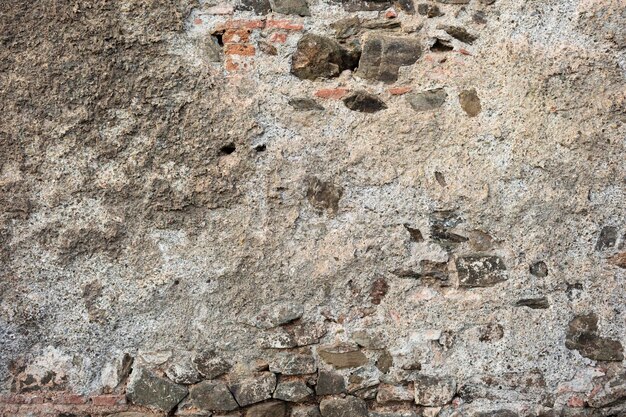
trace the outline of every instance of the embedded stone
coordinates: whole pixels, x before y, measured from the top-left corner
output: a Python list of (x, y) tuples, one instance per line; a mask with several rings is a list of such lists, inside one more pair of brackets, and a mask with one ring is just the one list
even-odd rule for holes
[(345, 381), (343, 376), (339, 374), (332, 371), (320, 370), (318, 376), (316, 388), (316, 393), (318, 396), (338, 394), (345, 392)]
[(386, 403), (408, 401), (414, 401), (414, 392), (405, 386), (397, 386), (385, 384), (381, 384), (378, 388), (377, 396), (376, 397), (376, 401), (380, 403)]
[(329, 38), (309, 33), (301, 37), (297, 44), (296, 50), (292, 57), (291, 70), (292, 74), (301, 79), (314, 80), (322, 78), (331, 78), (336, 77), (344, 70), (354, 67), (354, 58), (351, 53), (343, 48), (335, 41)]
[(610, 258), (609, 257), (609, 262), (614, 265), (624, 269), (626, 269), (626, 252), (622, 252), (617, 254)]
[(167, 379), (159, 377), (149, 370), (142, 368), (136, 368), (131, 374), (126, 391), (127, 397), (131, 403), (167, 412), (171, 411), (188, 393), (187, 388), (177, 384)]
[(427, 406), (443, 406), (451, 401), (456, 391), (456, 384), (453, 378), (446, 377), (442, 377), (423, 375), (418, 375), (415, 380), (414, 385), (414, 395), (416, 404)]
[[(348, 380), (348, 385), (347, 389), (349, 393), (356, 393), (365, 391), (366, 388), (377, 387), (380, 383), (380, 370), (376, 367), (372, 365), (366, 365), (358, 368), (349, 375)], [(372, 397), (373, 398), (377, 395), (374, 393)]]
[(352, 345), (342, 344), (318, 348), (318, 353), (322, 360), (338, 369), (347, 368), (353, 368), (364, 365), (368, 362), (368, 360), (364, 353), (359, 350), (358, 348)]
[(440, 25), (436, 28), (443, 30), (451, 36), (456, 39), (460, 41), (468, 44), (472, 44), (477, 38), (477, 36), (470, 34), (465, 28), (457, 26), (445, 25)]
[(326, 333), (326, 326), (322, 323), (305, 323), (295, 326), (290, 329), (290, 333), (297, 346), (305, 346), (318, 343), (321, 337), (323, 337)]
[(447, 98), (447, 94), (443, 88), (439, 88), (435, 89), (429, 90), (423, 92), (408, 94), (406, 97), (411, 107), (417, 112), (421, 112), (434, 110), (442, 106), (445, 102)]
[(189, 401), (191, 405), (202, 410), (219, 411), (229, 411), (237, 409), (239, 406), (225, 383), (218, 381), (203, 381), (191, 387), (189, 391)]
[(469, 4), (470, 2), (470, 0), (435, 0), (438, 2), (444, 4), (453, 4), (457, 5), (464, 4)]
[(298, 346), (292, 335), (282, 328), (277, 329), (273, 329), (266, 333), (261, 336), (260, 343), (261, 347), (271, 349), (279, 349), (292, 348)]
[(289, 15), (310, 16), (309, 6), (305, 0), (269, 0), (271, 5), (272, 11), (283, 14)]
[(192, 359), (200, 375), (206, 379), (214, 379), (226, 373), (231, 369), (231, 365), (225, 360), (213, 351), (202, 351)]
[(317, 103), (315, 100), (307, 98), (293, 98), (288, 101), (288, 104), (296, 110), (299, 111), (320, 111), (324, 110), (324, 107)]
[(456, 259), (456, 266), (459, 277), (459, 286), (468, 288), (475, 287), (486, 287), (493, 286), (499, 283), (507, 280), (506, 267), (501, 258), (496, 256), (491, 256), (474, 255), (470, 256), (460, 257)]
[(245, 417), (285, 417), (287, 412), (286, 404), (284, 402), (276, 401), (273, 401), (255, 405), (247, 409), (245, 413)]
[(358, 16), (353, 16), (347, 18), (341, 19), (330, 24), (330, 27), (334, 30), (336, 39), (346, 39), (356, 35), (359, 33), (361, 21)]
[(421, 15), (430, 18), (438, 17), (444, 14), (442, 13), (437, 5), (433, 5), (426, 3), (420, 3), (417, 8), (417, 12)]
[(296, 380), (294, 381), (289, 381), (279, 382), (274, 393), (274, 398), (285, 401), (292, 402), (301, 402), (306, 400), (312, 396), (313, 392), (303, 381)]
[(413, 0), (396, 0), (395, 3), (400, 9), (401, 10), (410, 15), (411, 15), (415, 14), (415, 6)]
[(276, 386), (276, 376), (270, 372), (263, 372), (254, 376), (246, 378), (235, 383), (230, 386), (230, 389), (238, 404), (242, 407), (248, 405), (262, 401), (271, 398)]
[(618, 341), (602, 337), (597, 334), (598, 330), (597, 323), (599, 318), (593, 313), (588, 313), (590, 314), (577, 316), (570, 321), (566, 337), (565, 346), (571, 350), (576, 350), (583, 356), (593, 360), (602, 361), (621, 361), (624, 359), (623, 352), (623, 345)]
[(269, 329), (291, 322), (300, 318), (303, 314), (304, 310), (302, 305), (287, 301), (277, 301), (262, 308), (260, 313), (252, 320), (252, 325), (261, 329)]
[(374, 113), (386, 109), (387, 107), (385, 103), (377, 97), (371, 94), (364, 91), (357, 91), (346, 97), (343, 101), (345, 106), (351, 110), (356, 111), (367, 113)]
[(237, 6), (237, 10), (246, 11), (252, 11), (258, 15), (265, 15), (271, 12), (271, 5), (269, 0), (242, 0), (239, 6)]
[(483, 342), (487, 342), (498, 341), (504, 337), (504, 331), (503, 327), (499, 324), (495, 323), (491, 323), (483, 326), (479, 329), (479, 341)]
[(546, 277), (548, 274), (548, 268), (544, 261), (538, 261), (531, 265), (529, 269), (530, 273), (535, 276), (541, 278)]
[(314, 176), (311, 176), (306, 178), (306, 195), (309, 202), (316, 210), (325, 210), (334, 215), (338, 210), (339, 202), (343, 194), (343, 188), (336, 186), (330, 182), (320, 180), (320, 179)]
[(376, 34), (369, 34), (364, 36), (362, 53), (359, 62), (358, 70), (356, 74), (365, 79), (382, 81), (389, 83), (397, 80), (400, 67), (414, 64), (420, 58), (422, 51), (419, 40), (411, 37), (383, 36)]
[(517, 301), (515, 305), (518, 307), (527, 307), (533, 309), (545, 309), (549, 308), (549, 300), (545, 297), (541, 297), (537, 298), (531, 298), (521, 299)]
[(345, 10), (349, 12), (366, 11), (381, 11), (385, 10), (393, 5), (393, 2), (389, 0), (342, 0), (342, 4)]
[(393, 365), (393, 358), (389, 351), (388, 350), (384, 350), (378, 358), (376, 362), (376, 367), (383, 373), (387, 373)]
[(315, 373), (317, 369), (314, 357), (310, 355), (300, 354), (285, 353), (276, 356), (273, 360), (270, 361), (270, 371), (286, 375), (298, 375)]
[(290, 417), (321, 417), (319, 409), (317, 405), (310, 405), (296, 406), (294, 405), (291, 410), (291, 414)]
[(479, 97), (478, 97), (476, 89), (471, 89), (459, 92), (459, 101), (462, 108), (468, 116), (473, 117), (477, 116), (481, 111), (482, 109)]
[(367, 407), (365, 401), (359, 398), (352, 396), (348, 396), (345, 398), (331, 398), (323, 399), (320, 403), (320, 410), (322, 417), (367, 417), (368, 415)]
[(588, 407), (599, 408), (606, 407), (626, 400), (626, 373), (620, 373), (611, 378), (603, 378), (598, 382), (602, 382), (600, 389), (587, 399)]
[(617, 239), (618, 232), (616, 227), (610, 226), (606, 226), (602, 228), (595, 247), (596, 251), (600, 251), (614, 247), (616, 243)]
[(200, 381), (200, 376), (198, 371), (196, 367), (190, 358), (183, 358), (169, 365), (165, 371), (166, 376), (171, 380), (176, 383), (181, 384), (193, 384)]
[(365, 330), (360, 330), (352, 333), (351, 337), (358, 345), (363, 347), (367, 349), (382, 349), (386, 346), (382, 335), (378, 332), (371, 331)]

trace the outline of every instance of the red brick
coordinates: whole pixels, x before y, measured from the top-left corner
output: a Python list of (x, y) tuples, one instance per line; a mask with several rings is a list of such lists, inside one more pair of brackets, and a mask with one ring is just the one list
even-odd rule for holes
[(87, 398), (77, 394), (61, 394), (59, 395), (53, 399), (53, 402), (59, 404), (68, 404), (75, 405), (84, 404), (87, 402)]
[(233, 72), (238, 70), (239, 68), (239, 64), (234, 62), (230, 57), (227, 57), (225, 61), (225, 69), (230, 72)]
[(224, 53), (228, 55), (252, 56), (256, 55), (255, 54), (255, 46), (248, 44), (226, 44), (225, 46)]
[(203, 22), (203, 20), (199, 18), (195, 18), (193, 21), (194, 24), (197, 25), (201, 25)]
[(402, 95), (412, 91), (412, 87), (404, 86), (402, 87), (397, 87), (389, 88), (388, 91), (391, 95)]
[(287, 39), (287, 35), (286, 33), (278, 32), (274, 32), (276, 33), (272, 33), (269, 40), (274, 43), (285, 43)]
[(332, 89), (322, 89), (315, 92), (314, 95), (317, 97), (327, 99), (340, 99), (347, 94), (349, 90), (345, 88), (336, 88)]
[(224, 43), (243, 43), (248, 42), (250, 36), (251, 30), (249, 29), (231, 29), (225, 31), (222, 38)]
[(249, 20), (241, 19), (239, 20), (230, 20), (217, 27), (216, 31), (227, 29), (261, 29), (265, 27), (265, 20), (261, 20), (257, 19)]
[(472, 54), (468, 51), (465, 49), (460, 49), (459, 52), (460, 54), (465, 55), (472, 56)]
[(300, 31), (304, 28), (302, 22), (296, 22), (289, 20), (268, 20), (266, 26), (268, 28), (273, 28), (286, 30), (293, 31)]
[(124, 395), (101, 395), (97, 396), (91, 398), (93, 406), (108, 406), (123, 405), (126, 403), (126, 399)]

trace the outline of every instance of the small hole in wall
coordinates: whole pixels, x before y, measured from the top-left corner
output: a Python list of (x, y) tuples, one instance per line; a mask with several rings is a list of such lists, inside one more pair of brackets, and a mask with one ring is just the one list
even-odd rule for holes
[(236, 148), (234, 144), (232, 143), (228, 143), (230, 144), (225, 145), (220, 148), (220, 153), (223, 155), (229, 155), (235, 152)]
[(173, 285), (178, 285), (180, 282), (178, 279), (176, 280), (174, 280)]
[(430, 50), (433, 52), (447, 52), (453, 50), (453, 46), (447, 41), (439, 39), (436, 39), (434, 43), (431, 47)]
[(254, 150), (257, 152), (262, 152), (266, 151), (266, 144), (260, 144), (256, 146), (255, 145)]
[(216, 42), (220, 47), (222, 47), (224, 46), (223, 37), (223, 32), (216, 32), (212, 34), (211, 35)]

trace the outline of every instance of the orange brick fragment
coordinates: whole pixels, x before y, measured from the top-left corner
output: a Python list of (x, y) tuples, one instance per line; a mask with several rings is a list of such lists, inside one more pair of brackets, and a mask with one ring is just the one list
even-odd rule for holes
[(225, 54), (229, 55), (250, 56), (254, 56), (256, 51), (254, 46), (250, 44), (226, 44), (224, 50)]
[(406, 86), (402, 86), (404, 87), (397, 87), (389, 88), (388, 90), (391, 95), (402, 95), (407, 93), (411, 91), (412, 89), (413, 88)]
[(335, 88), (333, 89), (322, 89), (315, 92), (314, 95), (317, 97), (327, 99), (336, 99), (336, 100), (340, 99), (346, 95), (349, 91), (348, 89), (344, 88)]
[(248, 42), (250, 35), (250, 29), (244, 29), (230, 29), (225, 31), (222, 39), (225, 44), (232, 43), (243, 43)]
[(289, 20), (276, 20), (272, 19), (267, 21), (266, 28), (273, 28), (286, 30), (293, 31), (300, 31), (304, 28), (302, 23)]
[(286, 33), (278, 32), (274, 32), (270, 37), (270, 41), (274, 43), (285, 43), (287, 39), (287, 35)]

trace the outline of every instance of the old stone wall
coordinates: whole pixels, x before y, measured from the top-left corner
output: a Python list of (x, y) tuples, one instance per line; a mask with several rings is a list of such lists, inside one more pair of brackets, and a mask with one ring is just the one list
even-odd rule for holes
[(626, 338), (626, 0), (126, 0), (13, 0), (0, 3), (0, 416), (437, 417), (626, 416), (626, 377), (623, 348)]

